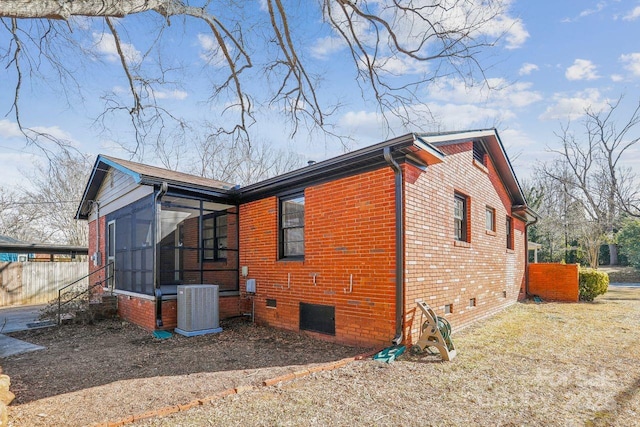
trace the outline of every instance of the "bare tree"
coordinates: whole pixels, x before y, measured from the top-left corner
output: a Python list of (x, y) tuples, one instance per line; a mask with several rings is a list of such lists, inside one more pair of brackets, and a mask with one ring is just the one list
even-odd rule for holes
[(598, 269), (599, 263), (600, 247), (604, 244), (606, 235), (602, 225), (596, 221), (585, 220), (579, 224), (578, 229), (580, 241), (585, 250), (585, 255), (590, 268)]
[[(218, 125), (217, 134), (229, 134), (232, 140), (246, 139), (257, 108), (263, 105), (282, 112), (290, 119), (292, 136), (302, 126), (336, 135), (329, 118), (341, 102), (325, 98), (320, 88), (320, 73), (310, 68), (303, 39), (306, 15), (301, 10), (315, 7), (319, 18), (323, 18), (332, 43), (345, 47), (353, 63), (353, 71), (364, 99), (374, 101), (382, 115), (400, 118), (404, 124), (420, 124), (425, 108), (415, 106), (422, 103), (420, 87), (443, 76), (457, 75), (470, 84), (479, 77), (485, 83), (481, 54), (496, 43), (517, 21), (508, 17), (509, 0), (430, 0), (399, 2), (392, 0), (323, 0), (303, 6), (279, 0), (240, 2), (233, 0), (207, 0), (188, 2), (181, 0), (38, 0), (0, 2), (0, 30), (8, 35), (8, 45), (0, 48), (0, 58), (11, 72), (14, 81), (13, 114), (30, 142), (41, 143), (41, 138), (54, 138), (23, 126), (21, 94), (27, 80), (39, 77), (51, 81), (60, 80), (67, 93), (82, 92), (82, 84), (75, 78), (81, 64), (72, 58), (91, 53), (82, 37), (82, 22), (103, 22), (106, 36), (115, 47), (128, 95), (112, 92), (104, 96), (105, 108), (98, 120), (108, 130), (110, 120), (121, 120), (126, 114), (135, 132), (135, 143), (130, 149), (135, 155), (149, 139), (161, 139), (187, 124), (187, 120), (173, 113), (159, 98), (160, 90), (179, 86), (183, 78), (180, 66), (163, 53), (163, 33), (172, 25), (205, 25), (211, 39), (211, 59), (226, 68), (226, 74), (217, 69), (211, 76), (210, 100), (226, 105), (225, 116)], [(150, 33), (153, 40), (144, 52), (137, 56), (131, 54), (128, 26), (137, 25), (128, 18), (137, 16), (156, 26)], [(411, 64), (412, 73), (397, 73), (398, 63)], [(266, 82), (253, 91), (248, 89), (255, 80)]]
[(39, 243), (56, 243), (76, 245), (86, 245), (88, 237), (86, 224), (76, 221), (74, 216), (91, 169), (91, 164), (87, 156), (72, 153), (66, 150), (62, 150), (41, 163), (32, 176), (24, 177), (31, 183), (30, 188), (10, 193), (0, 188), (0, 233), (25, 241)]
[(284, 173), (302, 166), (304, 160), (302, 156), (290, 150), (277, 149), (267, 142), (259, 142), (252, 144), (243, 143), (237, 144), (230, 140), (213, 135), (199, 141), (196, 150), (198, 158), (189, 172), (202, 176), (239, 185), (245, 185), (253, 183)]
[(543, 173), (537, 167), (533, 179), (523, 182), (526, 196), (532, 208), (540, 215), (539, 219), (529, 230), (529, 240), (542, 244), (541, 258), (550, 262), (556, 262), (561, 261), (570, 262), (570, 252), (576, 249), (571, 245), (579, 236), (580, 225), (584, 222), (584, 214), (579, 204), (574, 201), (570, 194), (573, 189), (571, 185), (572, 180), (568, 168), (562, 162), (557, 160), (554, 168), (559, 176), (563, 177), (563, 182), (561, 183)]
[[(608, 104), (607, 108), (601, 111), (595, 111), (590, 108), (586, 110), (585, 118), (578, 127), (580, 134), (571, 123), (562, 126), (560, 131), (557, 135), (560, 141), (560, 148), (550, 150), (557, 155), (558, 160), (541, 165), (541, 172), (561, 186), (569, 197), (581, 206), (590, 223), (598, 224), (597, 230), (603, 230), (602, 239), (609, 244), (612, 265), (617, 264), (617, 252), (614, 240), (615, 227), (622, 213), (632, 216), (640, 216), (640, 190), (635, 175), (629, 167), (623, 165), (630, 151), (640, 140), (637, 131), (637, 126), (640, 122), (640, 102), (635, 108), (629, 117), (620, 121), (618, 117), (622, 96), (616, 102)], [(569, 170), (568, 176), (563, 172)]]

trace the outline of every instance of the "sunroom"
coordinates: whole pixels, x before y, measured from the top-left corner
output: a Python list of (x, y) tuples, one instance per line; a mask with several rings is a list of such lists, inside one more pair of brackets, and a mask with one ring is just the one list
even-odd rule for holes
[(90, 220), (90, 251), (93, 261), (91, 269), (98, 277), (102, 269), (108, 285), (104, 291), (111, 291), (118, 295), (120, 315), (150, 329), (174, 327), (175, 323), (175, 302), (178, 285), (193, 284), (217, 284), (220, 296), (237, 296), (239, 287), (238, 228), (238, 209), (231, 186), (225, 183), (99, 155), (76, 218)]

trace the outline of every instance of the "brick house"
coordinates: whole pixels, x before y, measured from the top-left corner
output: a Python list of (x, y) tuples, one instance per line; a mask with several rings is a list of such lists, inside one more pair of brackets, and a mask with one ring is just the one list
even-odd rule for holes
[[(88, 221), (95, 282), (103, 280), (108, 263), (115, 262), (113, 286), (118, 295), (119, 315), (149, 329), (169, 329), (176, 326), (176, 288), (178, 284), (212, 283), (220, 285), (220, 314), (222, 318), (254, 312), (256, 322), (293, 330), (301, 330), (338, 342), (368, 345), (385, 345), (395, 342), (413, 343), (420, 334), (421, 318), (415, 302), (425, 301), (458, 328), (503, 309), (526, 295), (527, 224), (534, 219), (495, 129), (465, 132), (405, 135), (241, 188), (224, 183), (105, 156), (98, 156), (76, 216)], [(256, 280), (256, 294), (246, 294), (247, 279)]]

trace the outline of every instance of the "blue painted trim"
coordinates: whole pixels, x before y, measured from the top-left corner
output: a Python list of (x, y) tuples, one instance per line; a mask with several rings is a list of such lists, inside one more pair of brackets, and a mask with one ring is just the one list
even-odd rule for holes
[(103, 163), (127, 175), (131, 176), (134, 180), (136, 184), (140, 184), (142, 180), (140, 174), (137, 173), (113, 161), (106, 158), (99, 154), (98, 160)]

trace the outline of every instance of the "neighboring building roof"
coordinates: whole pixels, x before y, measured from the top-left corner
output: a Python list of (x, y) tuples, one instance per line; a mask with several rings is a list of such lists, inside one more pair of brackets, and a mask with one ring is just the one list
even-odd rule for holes
[(79, 255), (88, 254), (88, 248), (84, 246), (57, 245), (45, 244), (27, 243), (8, 236), (0, 235), (0, 261), (17, 261), (17, 254), (32, 254), (36, 253), (41, 254), (70, 254), (74, 253)]
[(6, 250), (2, 248), (2, 244), (10, 244), (21, 243), (19, 240), (8, 236), (0, 235), (0, 262), (14, 262), (18, 260), (18, 254), (12, 251), (2, 252)]
[(88, 255), (88, 246), (59, 245), (40, 243), (8, 243), (0, 242), (0, 252), (18, 253), (25, 254), (69, 254)]
[(10, 236), (0, 235), (0, 243), (23, 243), (23, 242)]
[(102, 155), (98, 157), (76, 215), (80, 219), (87, 219), (90, 201), (96, 196), (109, 168), (114, 168), (133, 177), (137, 183), (158, 186), (165, 182), (171, 187), (183, 191), (189, 191), (229, 200), (231, 202), (250, 201), (278, 193), (301, 190), (308, 186), (377, 168), (388, 164), (383, 152), (388, 150), (395, 159), (403, 158), (412, 163), (424, 166), (442, 162), (445, 156), (438, 147), (455, 143), (478, 140), (483, 142), (513, 203), (514, 214), (528, 221), (535, 220), (536, 214), (528, 208), (524, 194), (516, 177), (496, 129), (488, 129), (454, 132), (426, 133), (411, 133), (304, 167), (242, 188), (235, 187), (231, 184)]

